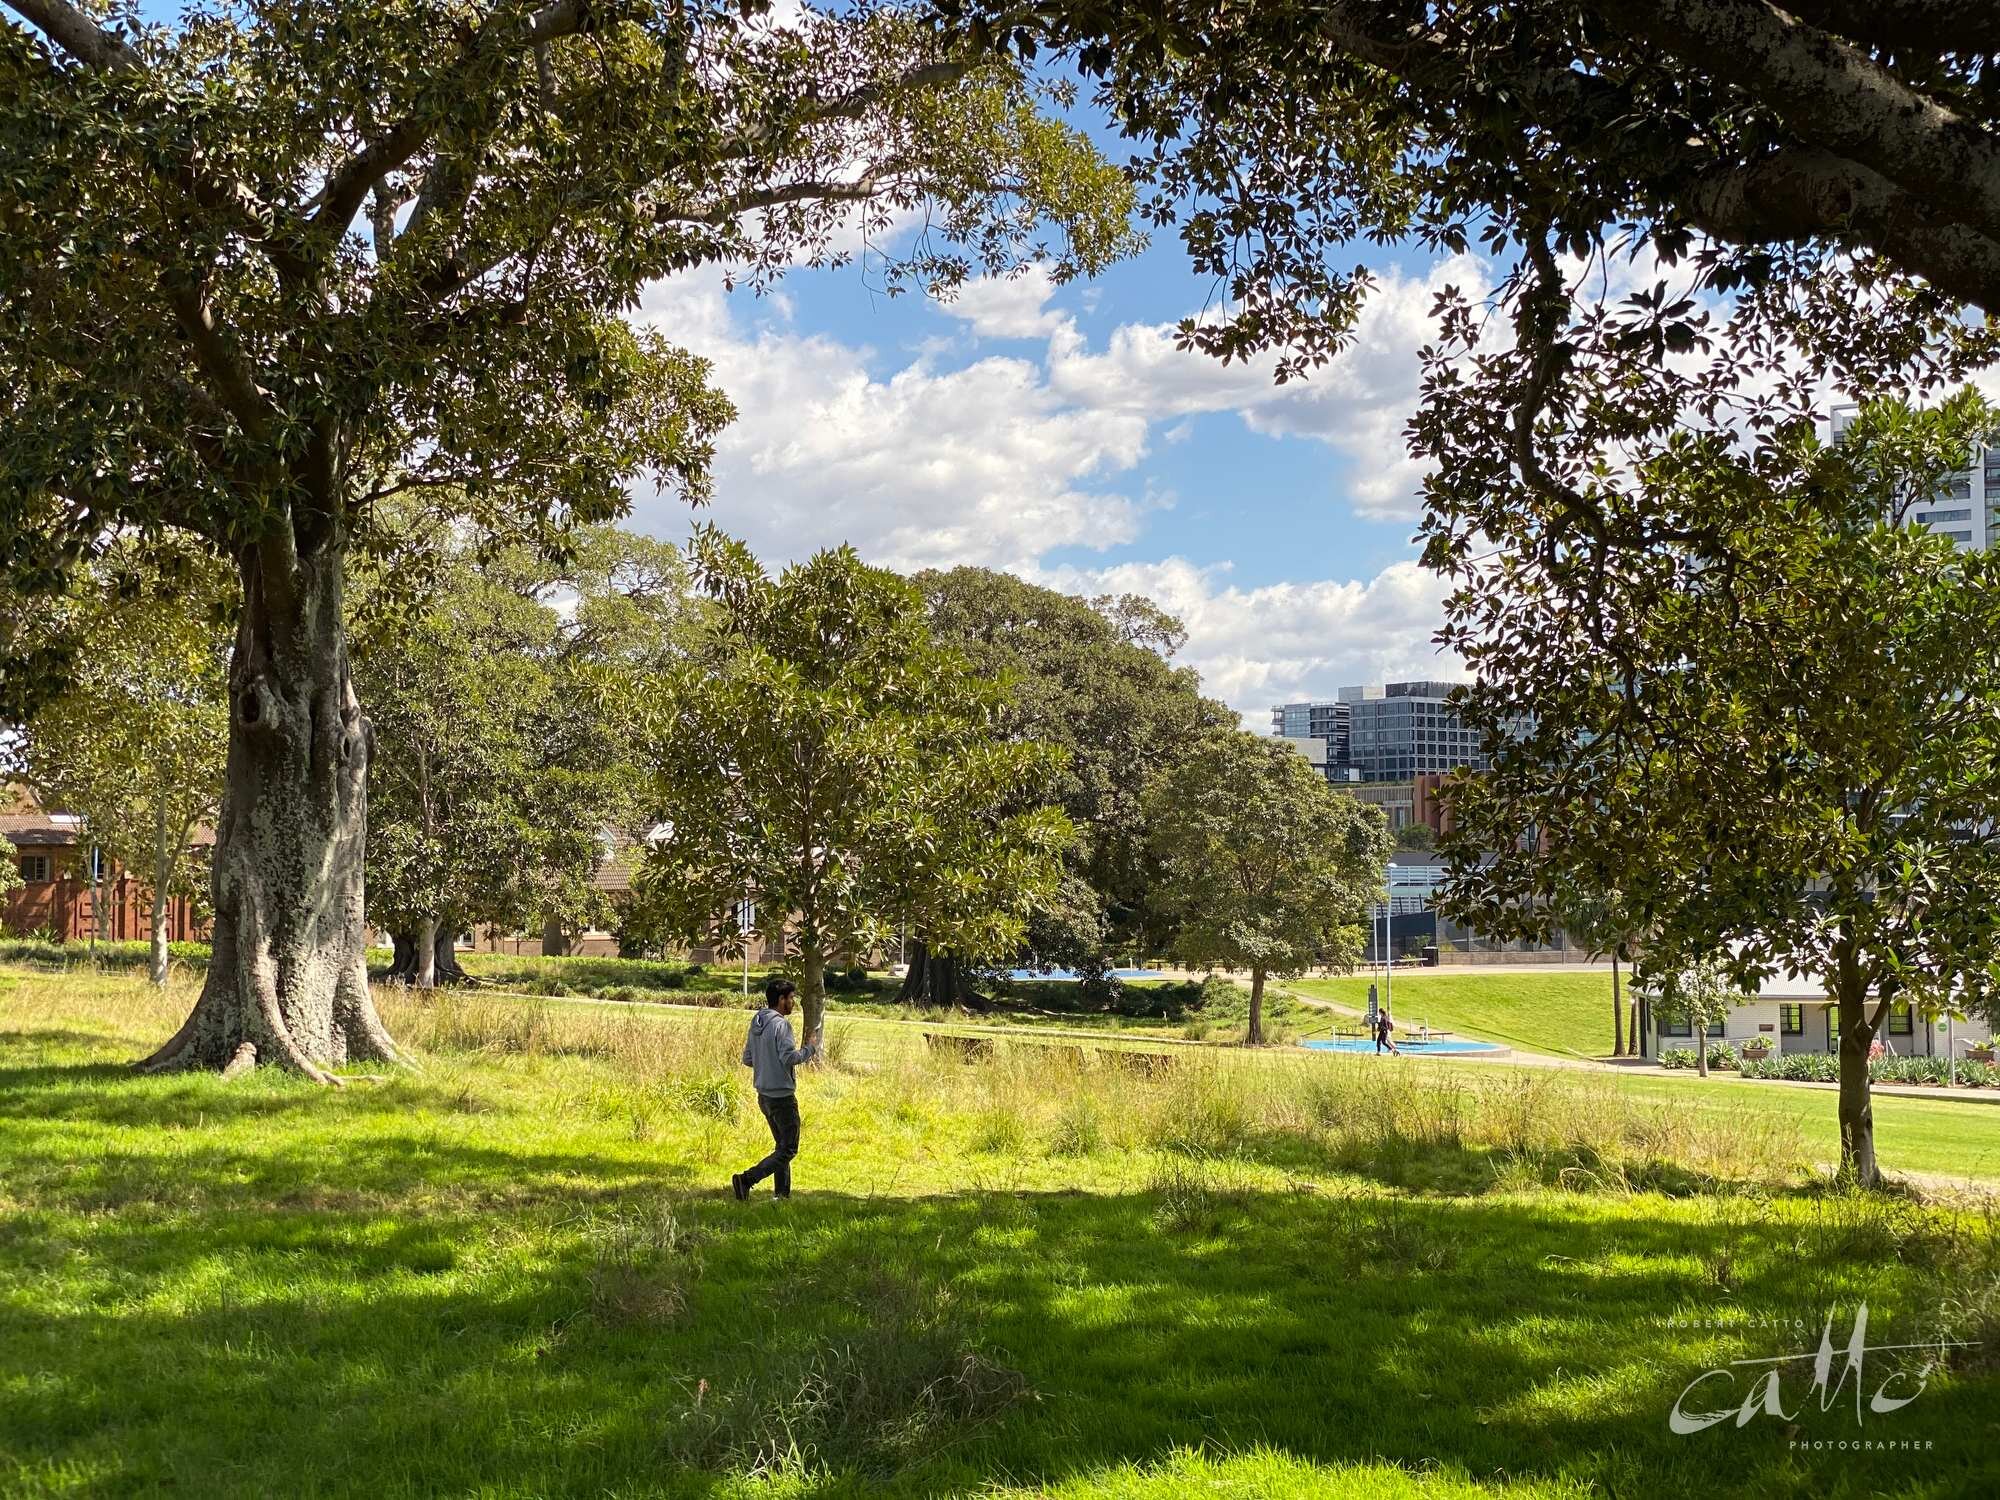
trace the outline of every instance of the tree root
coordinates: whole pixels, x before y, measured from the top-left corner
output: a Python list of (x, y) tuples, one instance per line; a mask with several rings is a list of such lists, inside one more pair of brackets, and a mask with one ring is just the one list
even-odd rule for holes
[(253, 1043), (246, 1041), (239, 1044), (228, 1063), (224, 1065), (220, 1073), (221, 1080), (231, 1081), (255, 1069), (257, 1057), (257, 1049)]

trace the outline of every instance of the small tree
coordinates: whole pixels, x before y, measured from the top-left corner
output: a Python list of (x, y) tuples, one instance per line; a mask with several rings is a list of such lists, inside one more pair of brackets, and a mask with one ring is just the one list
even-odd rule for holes
[(648, 707), (646, 734), (657, 805), (664, 822), (646, 857), (637, 899), (667, 935), (737, 953), (747, 936), (737, 916), (746, 893), (756, 896), (754, 931), (798, 945), (805, 1031), (820, 1028), (828, 956), (866, 953), (906, 922), (946, 951), (982, 955), (1009, 951), (1021, 939), (1030, 912), (1053, 893), (1073, 831), (1067, 818), (1028, 795), (1060, 767), (1060, 753), (1032, 741), (1006, 741), (994, 734), (1004, 690), (932, 639), (918, 591), (906, 579), (863, 565), (850, 548), (822, 552), (771, 580), (743, 547), (709, 528), (698, 533), (691, 554), (696, 581), (718, 604), (709, 635), (686, 664), (662, 676)]
[(18, 863), (19, 858), (18, 851), (12, 843), (0, 835), (0, 897), (22, 887), (24, 882)]
[(1351, 968), (1361, 950), (1361, 925), (1369, 901), (1380, 899), (1391, 842), (1379, 811), (1336, 792), (1302, 756), (1268, 737), (1235, 731), (1206, 738), (1191, 757), (1162, 776), (1147, 796), (1148, 827), (1163, 870), (1157, 898), (1181, 925), (1173, 950), (1188, 966), (1247, 968), (1252, 975), (1248, 1042), (1262, 1043), (1262, 1002), (1267, 976), (1294, 977), (1312, 967)]
[(1612, 960), (1613, 1056), (1644, 1055), (1637, 1015), (1643, 991), (1635, 982), (1629, 1042), (1626, 1033), (1625, 1001), (1621, 993), (1621, 965), (1632, 960), (1635, 949), (1635, 935), (1628, 916), (1622, 911), (1616, 889), (1589, 888), (1571, 893), (1559, 901), (1559, 917), (1564, 934), (1591, 954)]
[[(2000, 555), (1962, 552), (1946, 538), (1899, 522), (1941, 490), (1996, 421), (1992, 409), (1968, 392), (1929, 412), (1872, 402), (1839, 445), (1822, 445), (1807, 426), (1779, 428), (1746, 465), (1715, 435), (1689, 434), (1633, 467), (1621, 499), (1691, 539), (1645, 553), (1556, 555), (1560, 589), (1547, 570), (1499, 560), (1452, 604), (1461, 626), (1450, 631), (1478, 675), (1463, 711), (1487, 731), (1493, 768), (1448, 788), (1455, 827), (1450, 906), (1485, 930), (1525, 936), (1544, 932), (1562, 894), (1594, 883), (1615, 889), (1651, 955), (1711, 955), (1744, 990), (1781, 971), (1821, 976), (1837, 1006), (1842, 1169), (1863, 1186), (1877, 1185), (1868, 1052), (1893, 1003), (1908, 999), (1920, 1012), (1995, 1007), (1994, 945), (2000, 929), (2000, 656), (1967, 644), (2000, 638)], [(1598, 605), (1580, 611), (1572, 591), (1589, 589)]]
[(1694, 1040), (1697, 1073), (1703, 1077), (1709, 1076), (1709, 1030), (1725, 1022), (1728, 1015), (1744, 998), (1743, 991), (1731, 983), (1722, 964), (1711, 958), (1701, 958), (1684, 965), (1648, 970), (1634, 977), (1634, 987), (1648, 998), (1649, 1010), (1663, 1019), (1688, 1023)]
[(195, 896), (207, 871), (190, 844), (195, 828), (216, 818), (222, 788), (229, 722), (226, 676), (227, 635), (221, 624), (234, 588), (227, 572), (197, 549), (157, 544), (150, 550), (121, 546), (99, 559), (53, 612), (44, 628), (63, 641), (72, 666), (63, 691), (27, 720), (22, 748), (27, 776), (43, 800), (83, 815), (92, 841), (120, 866), (144, 874), (150, 887), (150, 973), (155, 985), (167, 982), (168, 914), (173, 896)]

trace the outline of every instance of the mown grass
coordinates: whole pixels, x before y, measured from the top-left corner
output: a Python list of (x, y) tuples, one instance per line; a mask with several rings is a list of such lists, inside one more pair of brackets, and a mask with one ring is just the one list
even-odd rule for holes
[[(2000, 1483), (2000, 1396), (1990, 1375), (2000, 1330), (2000, 1243), (1984, 1205), (1850, 1198), (1809, 1179), (1810, 1144), (1775, 1116), (1638, 1098), (1592, 1077), (1195, 1051), (1166, 1062), (1016, 1042), (964, 1063), (925, 1053), (908, 1028), (862, 1023), (804, 1083), (805, 1144), (793, 1203), (731, 1201), (725, 1174), (765, 1148), (735, 1063), (740, 1016), (471, 997), (383, 997), (391, 1026), (424, 1057), (423, 1074), (329, 1093), (279, 1076), (136, 1078), (122, 1064), (177, 1020), (189, 988), (156, 997), (132, 979), (0, 973), (0, 1490), (13, 1494), (389, 1495), (1052, 1494), (1072, 1497), (1217, 1495), (1972, 1494)], [(1728, 1360), (1810, 1347), (1829, 1308), (1868, 1301), (1876, 1343), (1949, 1333), (1972, 1340), (1909, 1407), (1855, 1424), (1851, 1409), (1799, 1412), (1797, 1437), (1929, 1442), (1917, 1450), (1802, 1450), (1772, 1418), (1676, 1438), (1665, 1415), (1689, 1379)]]
[[(1424, 1024), (1539, 1052), (1597, 1057), (1610, 1055), (1613, 1040), (1609, 968), (1596, 972), (1516, 973), (1498, 974), (1444, 970), (1397, 971), (1392, 982), (1393, 1010), (1398, 1024), (1408, 1030)], [(1365, 1011), (1370, 976), (1288, 982), (1286, 989)]]

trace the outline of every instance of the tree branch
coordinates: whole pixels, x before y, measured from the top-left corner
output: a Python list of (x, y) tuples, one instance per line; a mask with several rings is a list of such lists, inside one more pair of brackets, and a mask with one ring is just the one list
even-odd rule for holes
[[(457, 60), (434, 76), (429, 87), (438, 97), (461, 104), (482, 97), (476, 83), (482, 70), (523, 49), (541, 49), (550, 41), (585, 31), (592, 21), (586, 0), (556, 0), (527, 16), (517, 30), (512, 15), (503, 22), (496, 12), (464, 44)], [(437, 131), (442, 121), (437, 116), (418, 109), (398, 120), (330, 173), (315, 201), (319, 206), (310, 223), (315, 231), (340, 235), (350, 225), (372, 187), (386, 174), (406, 164)]]
[(63, 0), (4, 0), (5, 4), (33, 24), (72, 57), (88, 66), (105, 71), (116, 71), (139, 66), (140, 60), (136, 53), (114, 34), (100, 27), (85, 13)]
[(1783, 8), (1805, 22), (1864, 45), (1901, 55), (1978, 52), (2000, 44), (2000, 10), (1989, 0), (1786, 0)]
[(216, 398), (249, 436), (260, 442), (267, 441), (276, 423), (276, 409), (256, 382), (254, 369), (230, 336), (214, 320), (205, 299), (191, 280), (162, 276), (162, 289), (199, 367), (213, 385)]
[(804, 201), (845, 202), (865, 201), (875, 196), (882, 187), (879, 173), (871, 171), (852, 181), (803, 181), (737, 194), (705, 209), (691, 212), (675, 212), (663, 208), (657, 215), (658, 222), (725, 223), (743, 213)]
[(1689, 222), (1706, 232), (1741, 245), (1829, 236), (1884, 251), (1946, 292), (1985, 308), (2000, 308), (2000, 237), (1985, 235), (1967, 225), (1943, 220), (1927, 205), (1871, 169), (1827, 151), (1804, 147), (1776, 151), (1758, 160), (1699, 178), (1684, 197)]
[(1839, 37), (1806, 24), (1765, 0), (1595, 0), (1594, 8), (1628, 37), (1669, 53), (1742, 90), (1777, 114), (1800, 139), (1869, 167), (1935, 205), (1958, 205), (1969, 221), (1990, 234), (2000, 234), (2000, 145), (1975, 123), (1907, 85), (1889, 69)]

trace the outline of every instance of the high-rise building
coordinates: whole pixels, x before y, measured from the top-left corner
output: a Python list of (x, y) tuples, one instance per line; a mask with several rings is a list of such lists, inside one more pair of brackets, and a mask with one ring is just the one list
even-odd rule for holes
[(1336, 700), (1280, 705), (1272, 710), (1273, 733), (1294, 740), (1326, 740), (1323, 758), (1306, 751), (1317, 763), (1323, 763), (1330, 781), (1409, 781), (1420, 775), (1445, 773), (1461, 767), (1485, 769), (1479, 734), (1464, 723), (1445, 701), (1457, 684), (1435, 680), (1342, 688)]
[(1323, 753), (1317, 754), (1307, 752), (1314, 763), (1327, 769), (1330, 777), (1334, 768), (1347, 765), (1349, 737), (1349, 708), (1345, 702), (1321, 700), (1276, 706), (1272, 711), (1272, 734), (1292, 740), (1320, 740), (1325, 742)]
[[(1937, 495), (1919, 499), (1908, 506), (1903, 519), (1914, 521), (1968, 549), (1982, 549), (2000, 542), (2000, 446), (1990, 446), (1975, 452), (1971, 466), (1949, 477)], [(1832, 440), (1839, 442), (1859, 413), (1855, 405), (1834, 406), (1830, 414)]]

